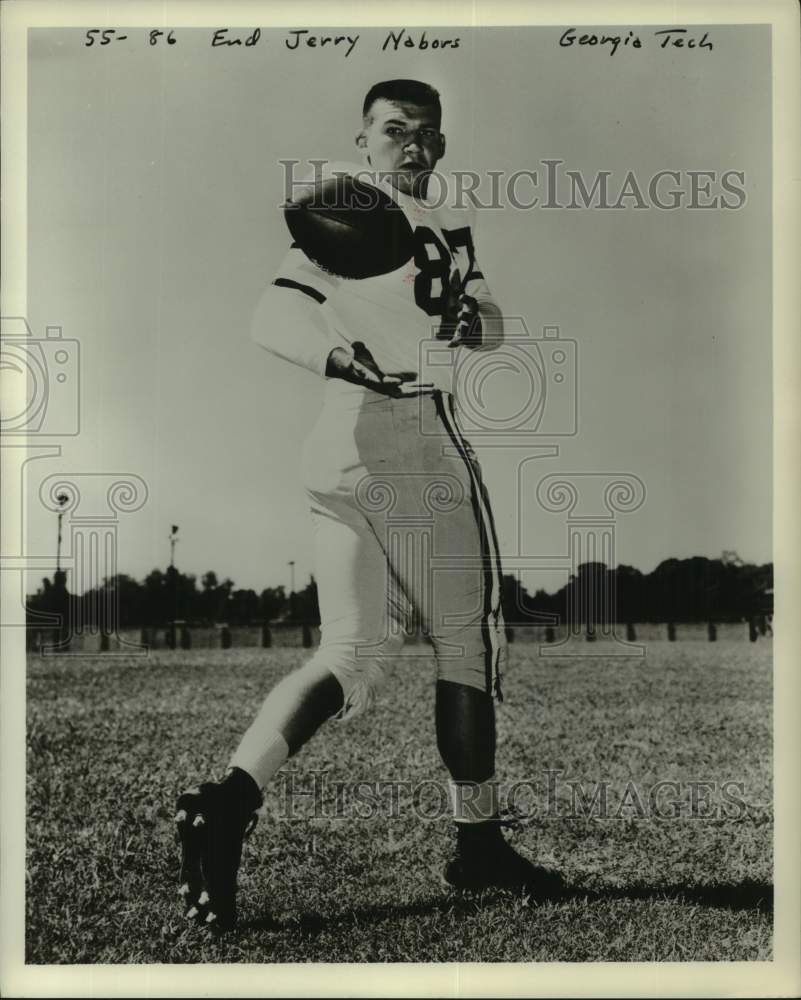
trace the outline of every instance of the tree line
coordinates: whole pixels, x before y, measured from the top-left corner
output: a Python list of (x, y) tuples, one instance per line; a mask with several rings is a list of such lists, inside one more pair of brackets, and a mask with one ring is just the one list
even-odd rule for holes
[(623, 564), (611, 570), (603, 563), (583, 563), (565, 585), (553, 595), (538, 589), (532, 597), (514, 577), (504, 577), (504, 613), (509, 623), (544, 622), (544, 616), (558, 616), (558, 621), (570, 624), (602, 620), (604, 602), (611, 608), (613, 620), (618, 623), (653, 622), (739, 622), (757, 615), (772, 614), (773, 563), (759, 565), (747, 564), (735, 556), (724, 559), (697, 557), (664, 560), (649, 574)]
[[(503, 576), (503, 611), (508, 625), (601, 621), (601, 607), (612, 607), (615, 622), (732, 622), (772, 612), (773, 564), (746, 564), (733, 553), (721, 558), (666, 559), (648, 574), (623, 564), (611, 570), (602, 563), (584, 563), (554, 595), (539, 588), (532, 596), (516, 576)], [(259, 593), (252, 589), (238, 588), (230, 578), (221, 579), (211, 570), (199, 578), (170, 567), (165, 571), (154, 569), (141, 582), (124, 573), (106, 579), (102, 586), (78, 595), (69, 593), (66, 573), (57, 570), (52, 580), (45, 578), (35, 594), (27, 596), (28, 625), (44, 624), (43, 615), (70, 613), (71, 620), (87, 627), (107, 630), (166, 625), (176, 619), (195, 626), (222, 624), (241, 626), (266, 622), (320, 624), (317, 590), (314, 578), (297, 593), (288, 593), (283, 586), (265, 588)]]

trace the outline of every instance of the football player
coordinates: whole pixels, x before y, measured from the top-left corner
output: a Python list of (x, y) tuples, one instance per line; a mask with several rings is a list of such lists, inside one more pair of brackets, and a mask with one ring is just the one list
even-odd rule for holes
[[(329, 718), (344, 720), (369, 709), (391, 659), (399, 653), (414, 610), (433, 646), (437, 662), (435, 718), (438, 749), (448, 772), (457, 850), (443, 872), (447, 884), (464, 890), (503, 886), (550, 898), (560, 891), (561, 878), (520, 856), (503, 838), (496, 793), (494, 693), (498, 698), (506, 651), (501, 599), (501, 565), (489, 499), (478, 462), (461, 429), (449, 371), (439, 367), (420, 373), (421, 342), (439, 339), (453, 351), (490, 351), (503, 341), (503, 320), (476, 259), (472, 211), (428, 196), (433, 171), (445, 152), (439, 94), (424, 82), (395, 80), (376, 84), (366, 96), (356, 143), (366, 167), (403, 210), (414, 232), (415, 256), (392, 272), (363, 280), (344, 280), (323, 270), (293, 245), (254, 313), (253, 338), (264, 348), (326, 379), (324, 407), (305, 445), (302, 466), (315, 534), (316, 572), (321, 619), (321, 645), (305, 664), (284, 678), (271, 691), (231, 759), (223, 781), (205, 783), (178, 797), (176, 821), (182, 850), (180, 888), (188, 916), (214, 928), (229, 929), (236, 920), (236, 884), (242, 846), (271, 780)], [(392, 526), (400, 516), (415, 545), (400, 544)], [(426, 419), (439, 429), (437, 435), (422, 432)]]

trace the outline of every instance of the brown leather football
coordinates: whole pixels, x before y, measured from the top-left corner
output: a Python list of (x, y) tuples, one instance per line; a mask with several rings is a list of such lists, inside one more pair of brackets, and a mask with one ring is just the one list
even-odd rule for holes
[(392, 272), (407, 263), (414, 255), (413, 231), (402, 210), (388, 194), (379, 188), (349, 174), (340, 174), (299, 187), (296, 183), (294, 197), (284, 205), (285, 219), (294, 241), (312, 261), (329, 273), (350, 279), (362, 279)]

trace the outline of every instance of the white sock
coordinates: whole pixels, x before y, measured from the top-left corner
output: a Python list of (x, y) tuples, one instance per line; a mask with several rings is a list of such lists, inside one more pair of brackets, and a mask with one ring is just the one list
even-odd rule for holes
[(482, 782), (456, 782), (449, 779), (449, 790), (453, 819), (458, 823), (480, 823), (498, 816), (498, 804), (497, 783), (494, 776)]
[(287, 760), (289, 756), (289, 746), (279, 731), (267, 735), (258, 724), (259, 719), (247, 730), (229, 764), (229, 768), (236, 767), (247, 772), (261, 789), (265, 788)]

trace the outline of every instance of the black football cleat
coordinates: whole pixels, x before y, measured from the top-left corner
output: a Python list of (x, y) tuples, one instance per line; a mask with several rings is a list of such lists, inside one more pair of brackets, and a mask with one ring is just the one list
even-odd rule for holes
[(184, 792), (177, 800), (175, 820), (177, 840), (181, 848), (181, 858), (178, 893), (182, 900), (186, 918), (197, 922), (215, 932), (231, 930), (235, 926), (237, 917), (236, 904), (237, 878), (244, 841), (256, 825), (257, 817), (255, 813), (246, 814), (237, 808), (220, 784), (208, 782)]
[(564, 893), (564, 881), (558, 872), (534, 864), (520, 854), (503, 838), (499, 837), (480, 852), (468, 851), (458, 848), (455, 857), (446, 864), (443, 875), (446, 884), (457, 889), (467, 891), (479, 891), (493, 889), (503, 889), (525, 894), (540, 902), (559, 899)]

